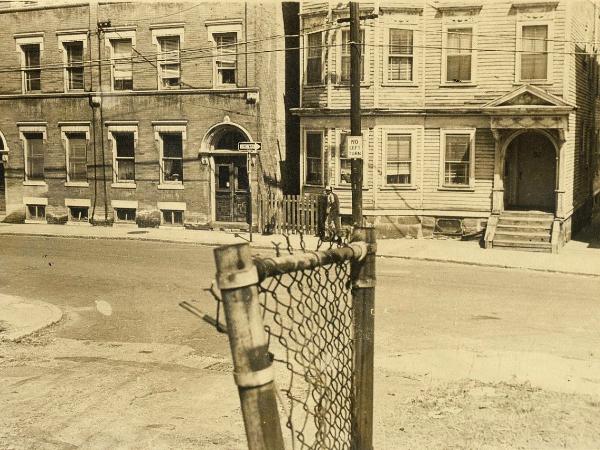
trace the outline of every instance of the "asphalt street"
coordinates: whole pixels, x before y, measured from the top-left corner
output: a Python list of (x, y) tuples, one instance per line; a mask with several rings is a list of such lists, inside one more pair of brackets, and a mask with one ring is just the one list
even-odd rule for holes
[[(0, 347), (0, 408), (7, 412), (0, 421), (0, 448), (9, 442), (16, 448), (148, 448), (243, 448), (243, 430), (236, 392), (230, 377), (228, 341), (213, 326), (180, 306), (183, 301), (214, 317), (215, 303), (206, 289), (214, 277), (212, 247), (147, 242), (1, 236), (0, 241), (0, 293), (44, 300), (63, 308), (67, 318), (33, 342)], [(458, 447), (490, 443), (554, 448), (565, 443), (578, 448), (600, 440), (600, 381), (597, 375), (600, 364), (600, 282), (594, 278), (383, 258), (377, 261), (378, 274), (376, 319), (376, 448), (435, 447), (454, 441)], [(464, 399), (464, 392), (481, 392), (481, 388), (494, 390), (490, 402), (509, 402), (512, 407), (468, 406), (474, 399)], [(503, 428), (512, 421), (516, 430), (509, 437), (490, 420), (503, 414)], [(570, 420), (564, 427), (558, 417), (554, 407), (569, 410)], [(515, 406), (529, 401), (539, 406), (525, 414)], [(431, 427), (442, 427), (437, 437), (419, 422), (423, 416)], [(441, 399), (454, 405), (439, 408)], [(448, 400), (449, 391), (458, 393)]]

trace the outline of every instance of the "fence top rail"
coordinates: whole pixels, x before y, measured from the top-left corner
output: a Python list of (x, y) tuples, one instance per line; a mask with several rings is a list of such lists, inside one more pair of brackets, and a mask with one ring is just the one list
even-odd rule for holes
[(332, 249), (320, 251), (314, 251), (298, 254), (264, 258), (260, 257), (253, 257), (255, 263), (260, 281), (270, 277), (314, 268), (334, 263), (339, 263), (351, 260), (361, 260), (367, 255), (368, 249), (368, 245), (364, 242), (351, 242), (348, 246)]

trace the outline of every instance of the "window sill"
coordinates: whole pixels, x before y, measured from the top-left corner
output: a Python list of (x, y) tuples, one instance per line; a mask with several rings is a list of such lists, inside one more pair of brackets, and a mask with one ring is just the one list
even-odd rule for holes
[(184, 229), (184, 225), (182, 224), (162, 224), (157, 228), (162, 229)]
[(47, 186), (47, 185), (46, 181), (42, 180), (27, 180), (23, 181), (23, 183), (24, 186)]
[(444, 82), (446, 83), (442, 83), (438, 86), (441, 88), (467, 88), (478, 87), (477, 83), (471, 82)]
[(45, 224), (47, 223), (45, 219), (38, 220), (30, 219), (26, 219), (24, 223), (27, 224)]
[(83, 89), (67, 89), (63, 92), (66, 93), (82, 93), (86, 91)]
[(64, 183), (65, 187), (89, 187), (89, 182), (75, 181), (69, 181)]
[(455, 191), (474, 192), (475, 190), (476, 189), (472, 186), (442, 186), (437, 188), (438, 191)]
[(412, 82), (402, 82), (398, 81), (398, 82), (391, 81), (388, 81), (381, 83), (382, 88), (383, 87), (400, 87), (415, 88), (419, 87), (419, 84)]
[(419, 189), (415, 186), (411, 185), (386, 185), (379, 187), (380, 191), (416, 191)]
[[(343, 82), (345, 83), (335, 83), (331, 85), (335, 88), (350, 88), (351, 86), (352, 85), (348, 82)], [(371, 83), (365, 82), (361, 82), (360, 87), (363, 88), (369, 88), (372, 86)]]
[(156, 187), (160, 190), (182, 190), (184, 189), (184, 185), (182, 183), (176, 184), (175, 183), (171, 184), (163, 183), (164, 184), (160, 184)]
[(238, 88), (238, 85), (236, 84), (214, 84), (213, 87), (215, 89), (233, 89)]
[(67, 226), (82, 226), (86, 227), (88, 226), (92, 226), (92, 224), (88, 221), (80, 221), (68, 220), (66, 223)]
[(135, 221), (119, 221), (115, 220), (113, 223), (114, 226), (130, 228), (137, 228), (137, 225)]
[(118, 182), (111, 184), (111, 188), (126, 189), (136, 189), (137, 185), (136, 183)]
[(327, 87), (327, 85), (322, 83), (318, 83), (320, 84), (305, 84), (304, 83), (303, 88), (308, 89), (322, 89)]

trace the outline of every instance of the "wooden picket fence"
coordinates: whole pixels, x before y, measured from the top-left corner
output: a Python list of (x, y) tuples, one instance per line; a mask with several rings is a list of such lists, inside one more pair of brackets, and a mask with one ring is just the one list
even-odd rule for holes
[(318, 235), (323, 226), (325, 213), (322, 196), (317, 194), (293, 195), (289, 195), (277, 196), (272, 193), (263, 197), (261, 206), (262, 224), (263, 231), (279, 234), (283, 233), (290, 234), (302, 233), (309, 235)]

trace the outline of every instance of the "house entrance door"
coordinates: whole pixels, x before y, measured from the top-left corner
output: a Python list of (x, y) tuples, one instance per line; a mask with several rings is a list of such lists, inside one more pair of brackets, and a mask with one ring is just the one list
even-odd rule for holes
[(215, 217), (217, 221), (228, 222), (240, 222), (247, 223), (248, 219), (248, 207), (249, 201), (248, 196), (249, 192), (248, 187), (248, 175), (246, 165), (246, 159), (245, 154), (238, 156), (215, 157), (215, 200), (216, 206)]
[(556, 156), (553, 144), (544, 136), (539, 133), (529, 132), (519, 136), (510, 144), (507, 152), (505, 172), (505, 184), (506, 204), (508, 209), (535, 209), (554, 213), (555, 203)]

